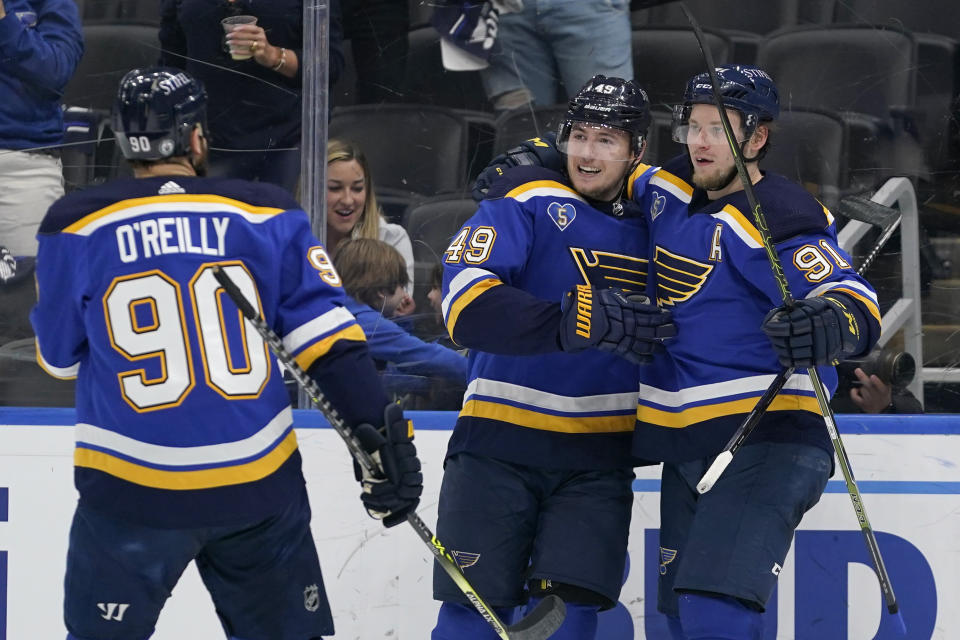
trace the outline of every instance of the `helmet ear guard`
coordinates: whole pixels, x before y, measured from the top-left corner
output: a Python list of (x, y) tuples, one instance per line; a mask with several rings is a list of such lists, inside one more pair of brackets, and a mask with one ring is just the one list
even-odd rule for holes
[(206, 131), (206, 93), (201, 83), (180, 69), (152, 67), (129, 71), (121, 81), (111, 116), (111, 126), (116, 135), (117, 143), (127, 160), (154, 161), (172, 157), (189, 155), (191, 133), (199, 125), (202, 131)]

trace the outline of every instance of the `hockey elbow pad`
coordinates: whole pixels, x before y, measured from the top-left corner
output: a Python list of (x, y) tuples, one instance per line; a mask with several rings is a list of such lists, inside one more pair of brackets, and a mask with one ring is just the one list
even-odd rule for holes
[(791, 308), (783, 306), (770, 311), (764, 319), (762, 329), (769, 338), (781, 365), (785, 367), (805, 367), (834, 364), (841, 360), (858, 354), (864, 348), (867, 338), (861, 330), (861, 318), (853, 303), (844, 295), (824, 295), (796, 301)]
[(651, 303), (646, 296), (610, 288), (597, 289), (582, 284), (576, 286), (566, 294), (561, 306), (562, 310), (560, 336), (561, 349), (568, 352), (577, 352), (592, 347), (615, 354), (637, 364), (648, 364), (652, 359), (653, 354), (663, 349), (663, 341), (677, 334), (670, 313)]

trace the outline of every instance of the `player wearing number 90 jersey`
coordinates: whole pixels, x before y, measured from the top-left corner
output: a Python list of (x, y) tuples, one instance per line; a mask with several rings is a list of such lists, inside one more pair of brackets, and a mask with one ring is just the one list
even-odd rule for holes
[(311, 233), (308, 217), (288, 193), (273, 185), (203, 176), (207, 149), (204, 133), (206, 93), (196, 80), (176, 69), (133, 69), (121, 81), (112, 126), (136, 177), (69, 194), (52, 205), (40, 227), (37, 266), (38, 302), (32, 313), (39, 364), (56, 377), (77, 379), (75, 481), (80, 497), (71, 528), (66, 570), (64, 608), (68, 640), (99, 638), (137, 640), (151, 636), (162, 608), (187, 564), (194, 560), (228, 636), (256, 640), (301, 640), (333, 634), (333, 624), (309, 522), (311, 518), (290, 407), (279, 363), (215, 278), (213, 268), (219, 265), (321, 389), (346, 423), (363, 437), (368, 452), (382, 460), (385, 478), (358, 477), (365, 490), (360, 496), (369, 514), (392, 527), (417, 505), (422, 483), (410, 426), (383, 393), (361, 329), (345, 305), (340, 279), (322, 245)]
[[(212, 265), (220, 264), (261, 311), (305, 370), (331, 351), (364, 341), (364, 334), (344, 306), (339, 280), (322, 245), (312, 236), (306, 215), (286, 192), (274, 186), (237, 181), (170, 176), (120, 181), (67, 195), (51, 208), (40, 229), (37, 268), (39, 299), (32, 316), (37, 335), (39, 363), (54, 376), (77, 379), (76, 479), (82, 501), (122, 510), (130, 518), (176, 524), (178, 520), (213, 522), (255, 516), (277, 498), (272, 491), (283, 483), (302, 483), (288, 397), (279, 368), (260, 335), (246, 327), (213, 276)], [(157, 498), (173, 508), (158, 508)]]

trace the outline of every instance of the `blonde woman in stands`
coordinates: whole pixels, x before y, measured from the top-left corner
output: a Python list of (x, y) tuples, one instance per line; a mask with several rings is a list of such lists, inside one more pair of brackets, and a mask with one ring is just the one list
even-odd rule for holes
[[(325, 244), (335, 255), (339, 244), (347, 238), (364, 238), (377, 239), (395, 248), (403, 258), (406, 265), (408, 276), (407, 293), (413, 292), (414, 261), (411, 241), (406, 231), (401, 225), (388, 222), (383, 218), (381, 210), (377, 203), (371, 175), (366, 157), (358, 146), (348, 141), (332, 139), (328, 142), (327, 193), (327, 220)], [(415, 307), (412, 297), (408, 296), (406, 303), (395, 311), (396, 315), (407, 315), (413, 312)]]

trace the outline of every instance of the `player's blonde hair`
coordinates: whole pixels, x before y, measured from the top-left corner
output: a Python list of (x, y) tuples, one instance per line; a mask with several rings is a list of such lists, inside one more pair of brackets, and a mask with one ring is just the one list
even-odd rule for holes
[[(351, 238), (362, 238), (379, 239), (379, 229), (382, 213), (375, 197), (372, 177), (366, 157), (360, 148), (356, 144), (349, 141), (338, 139), (329, 139), (327, 150), (327, 165), (337, 161), (348, 161), (355, 160), (362, 170), (366, 197), (364, 206), (360, 216), (351, 233)], [(333, 251), (339, 251), (335, 246)]]

